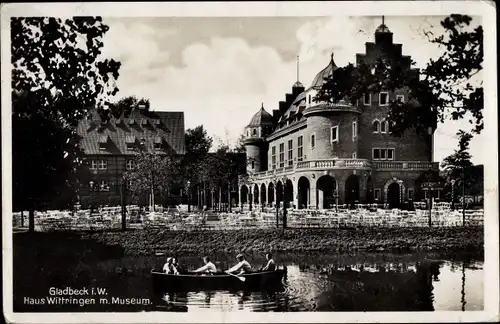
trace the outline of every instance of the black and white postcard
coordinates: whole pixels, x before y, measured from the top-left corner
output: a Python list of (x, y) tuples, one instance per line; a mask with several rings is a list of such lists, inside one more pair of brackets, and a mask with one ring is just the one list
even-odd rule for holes
[(335, 2), (12, 3), (1, 5), (2, 61), (2, 188), (3, 294), (5, 319), (14, 323), (99, 323), (376, 322), (491, 322), (499, 320), (497, 71), (495, 3), (484, 1), (343, 1)]

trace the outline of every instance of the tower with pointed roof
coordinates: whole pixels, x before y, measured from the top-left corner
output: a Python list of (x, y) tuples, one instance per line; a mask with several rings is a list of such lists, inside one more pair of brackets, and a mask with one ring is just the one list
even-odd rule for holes
[[(430, 170), (438, 170), (438, 163), (432, 162), (432, 134), (422, 134), (409, 130), (401, 137), (393, 137), (388, 117), (391, 101), (407, 101), (409, 96), (407, 89), (383, 89), (365, 94), (355, 102), (348, 98), (334, 102), (316, 100), (316, 96), (329, 77), (334, 77), (337, 67), (332, 53), (328, 63), (314, 78), (307, 88), (299, 80), (299, 61), (297, 56), (297, 80), (291, 90), (272, 112), (272, 117), (262, 107), (245, 129), (245, 142), (248, 161), (247, 171), (252, 174), (249, 182), (240, 184), (241, 193), (250, 192), (257, 198), (254, 202), (268, 205), (318, 209), (331, 208), (337, 204), (353, 206), (358, 203), (375, 203), (392, 208), (415, 201), (425, 198), (425, 192), (419, 189), (418, 179), (421, 173)], [(393, 35), (382, 17), (382, 22), (374, 32), (374, 42), (367, 42), (365, 51), (356, 55), (356, 66), (367, 65), (372, 68), (381, 60), (411, 78), (418, 77), (418, 70), (412, 69), (410, 56), (402, 55), (402, 44), (393, 44)]]
[(265, 138), (272, 132), (274, 124), (273, 120), (273, 116), (266, 111), (263, 104), (259, 110), (252, 118), (249, 124), (245, 127), (244, 134), (244, 144), (246, 149), (247, 163), (247, 172), (250, 173), (261, 172), (261, 166), (267, 165), (266, 154), (261, 154), (267, 150)]

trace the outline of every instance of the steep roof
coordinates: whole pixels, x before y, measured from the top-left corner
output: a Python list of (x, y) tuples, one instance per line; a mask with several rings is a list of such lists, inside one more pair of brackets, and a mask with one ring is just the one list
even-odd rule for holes
[(321, 88), (324, 83), (326, 78), (331, 75), (332, 75), (334, 71), (338, 69), (333, 59), (333, 55), (332, 53), (331, 59), (328, 65), (316, 75), (310, 87), (317, 90)]
[[(127, 146), (143, 139), (148, 143), (163, 144), (164, 152), (176, 154), (185, 154), (185, 146), (184, 137), (185, 133), (184, 124), (184, 112), (162, 112), (135, 110), (128, 117), (116, 118), (111, 116), (109, 122), (105, 123), (101, 123), (101, 118), (97, 112), (92, 112), (91, 117), (81, 120), (77, 128), (77, 133), (82, 137), (81, 146), (85, 154), (90, 155), (126, 155), (135, 154), (135, 152), (128, 150)], [(107, 149), (99, 149), (104, 144)], [(105, 143), (100, 143), (103, 139), (107, 139)]]
[(273, 119), (272, 115), (267, 112), (262, 105), (260, 109), (252, 118), (250, 122), (247, 127), (256, 127), (264, 125), (272, 125), (273, 123)]
[(280, 117), (279, 122), (281, 122), (285, 120), (291, 116), (301, 112), (305, 106), (306, 92), (301, 92), (294, 101), (284, 114)]

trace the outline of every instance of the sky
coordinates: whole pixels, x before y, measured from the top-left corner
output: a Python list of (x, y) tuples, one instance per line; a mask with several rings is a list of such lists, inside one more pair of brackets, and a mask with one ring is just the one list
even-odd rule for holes
[[(298, 78), (307, 88), (316, 74), (328, 64), (332, 52), (337, 66), (355, 63), (355, 53), (365, 53), (365, 42), (373, 42), (375, 29), (382, 23), (382, 17), (346, 17), (219, 17), (104, 18), (104, 22), (111, 28), (104, 38), (103, 56), (119, 60), (122, 64), (117, 84), (120, 90), (115, 99), (131, 95), (150, 99), (152, 110), (163, 111), (184, 111), (186, 130), (202, 124), (216, 141), (233, 145), (253, 116), (262, 106), (271, 114)], [(411, 55), (417, 67), (423, 67), (431, 58), (440, 56), (441, 49), (428, 41), (423, 31), (441, 32), (440, 21), (445, 17), (435, 16), (416, 16), (394, 17), (385, 17), (385, 23), (393, 33), (394, 42), (403, 44), (403, 55)], [(440, 161), (456, 149), (458, 142), (455, 134), (460, 129), (471, 129), (467, 121), (449, 121), (439, 125), (434, 137), (434, 161)], [(482, 134), (471, 141), (471, 151), (475, 165), (484, 163), (483, 145), (485, 138)], [(299, 70), (297, 74), (297, 56), (299, 56)], [(481, 80), (480, 73), (475, 80)]]

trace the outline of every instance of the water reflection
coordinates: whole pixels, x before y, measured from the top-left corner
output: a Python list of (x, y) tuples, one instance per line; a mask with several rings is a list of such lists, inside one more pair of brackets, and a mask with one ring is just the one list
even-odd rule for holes
[[(253, 291), (233, 290), (178, 292), (165, 289), (153, 290), (150, 270), (163, 264), (164, 259), (159, 257), (127, 257), (119, 259), (83, 264), (61, 266), (57, 269), (40, 268), (36, 278), (26, 277), (15, 279), (14, 311), (160, 311), (175, 312), (228, 311), (259, 312), (332, 311), (462, 311), (483, 309), (483, 265), (482, 256), (446, 256), (435, 254), (368, 254), (342, 255), (309, 254), (305, 255), (276, 255), (276, 263), (287, 266), (288, 272), (281, 290)], [(151, 305), (129, 305), (121, 307), (114, 305), (97, 305), (93, 308), (33, 306), (23, 303), (23, 296), (45, 296), (50, 286), (62, 286), (79, 287), (88, 286), (107, 288), (110, 296), (151, 298)], [(232, 256), (216, 256), (217, 267), (224, 269), (232, 265), (234, 261)], [(183, 257), (180, 261), (189, 269), (199, 267), (199, 257)], [(262, 256), (248, 256), (252, 266), (264, 263)]]
[[(462, 310), (479, 309), (483, 308), (482, 291), (482, 282), (477, 275), (466, 290), (466, 273), (471, 272), (482, 274), (481, 262), (472, 263), (468, 261), (461, 262), (441, 260), (420, 259), (412, 262), (367, 262), (350, 264), (341, 262), (307, 264), (301, 263), (285, 262), (288, 269), (288, 275), (284, 285), (284, 291), (276, 292), (221, 291), (190, 293), (185, 298), (176, 302), (188, 307), (190, 311), (206, 310), (273, 311), (419, 311), (452, 310), (458, 308)], [(460, 281), (452, 281), (448, 278), (457, 273), (457, 268), (461, 269)], [(461, 290), (459, 303), (454, 302), (452, 295)], [(466, 307), (468, 298), (473, 308)]]

